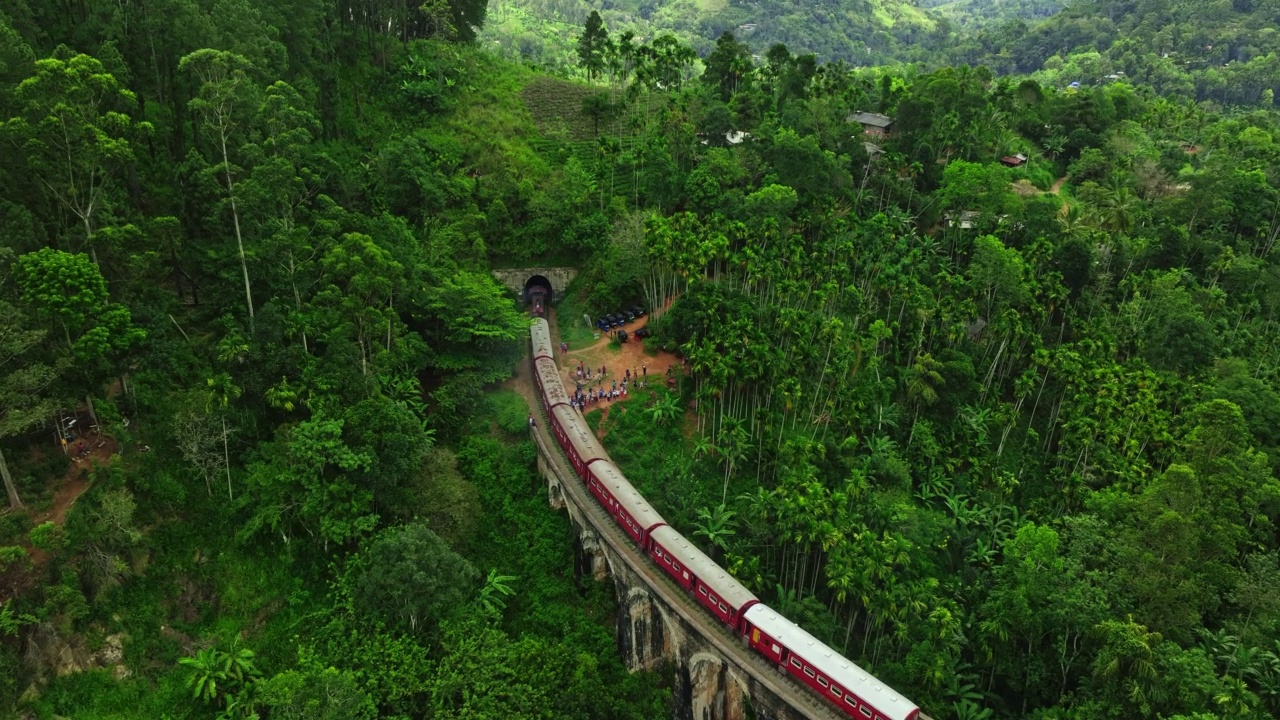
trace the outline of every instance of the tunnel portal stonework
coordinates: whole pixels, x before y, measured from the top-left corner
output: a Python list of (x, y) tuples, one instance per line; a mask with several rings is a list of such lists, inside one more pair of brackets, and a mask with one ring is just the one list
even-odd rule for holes
[(529, 268), (496, 269), (492, 271), (494, 276), (504, 285), (523, 299), (523, 295), (527, 285), (532, 278), (539, 277), (546, 279), (551, 287), (554, 302), (562, 299), (566, 288), (578, 274), (577, 268), (571, 267), (537, 267)]

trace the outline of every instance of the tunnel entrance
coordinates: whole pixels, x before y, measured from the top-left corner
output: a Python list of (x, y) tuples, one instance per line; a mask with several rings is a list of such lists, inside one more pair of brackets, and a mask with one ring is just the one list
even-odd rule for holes
[(531, 313), (536, 316), (545, 317), (546, 313), (546, 307), (554, 298), (554, 290), (549, 280), (545, 276), (535, 274), (527, 279), (524, 286), (523, 299), (530, 308)]

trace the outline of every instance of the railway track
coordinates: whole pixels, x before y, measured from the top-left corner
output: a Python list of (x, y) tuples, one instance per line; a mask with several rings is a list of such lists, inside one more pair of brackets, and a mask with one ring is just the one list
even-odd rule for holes
[(811, 691), (752, 651), (726, 627), (704, 612), (687, 593), (661, 572), (602, 509), (569, 464), (560, 447), (548, 434), (549, 421), (538, 399), (521, 389), (531, 408), (535, 410), (539, 423), (530, 431), (540, 453), (549, 462), (560, 481), (562, 492), (569, 497), (600, 538), (608, 545), (615, 557), (620, 558), (635, 575), (643, 579), (650, 591), (715, 648), (718, 654), (755, 678), (760, 684), (810, 720), (848, 720), (846, 716), (815, 697)]

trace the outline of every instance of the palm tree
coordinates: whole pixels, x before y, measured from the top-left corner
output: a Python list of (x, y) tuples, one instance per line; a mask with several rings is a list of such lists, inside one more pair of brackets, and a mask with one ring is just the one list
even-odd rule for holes
[(1065, 212), (1060, 215), (1059, 222), (1064, 233), (1070, 236), (1079, 236), (1088, 228), (1088, 214), (1078, 205), (1067, 205)]
[(297, 406), (298, 392), (283, 375), (281, 381), (267, 390), (265, 395), (268, 406), (288, 412), (292, 412)]
[(1100, 212), (1103, 227), (1111, 232), (1127, 234), (1131, 231), (1136, 221), (1136, 216), (1139, 210), (1139, 200), (1132, 190), (1125, 186), (1120, 186), (1110, 190), (1104, 198)]
[(210, 392), (207, 409), (215, 405), (221, 410), (220, 416), (224, 446), (224, 464), (226, 471), (229, 499), (233, 500), (229, 459), (227, 416), (227, 410), (232, 399), (240, 397), (242, 390), (235, 385), (228, 373), (224, 372), (207, 379), (207, 386)]
[(695, 459), (699, 459), (704, 455), (712, 455), (719, 451), (709, 437), (703, 435), (695, 440), (694, 451), (694, 455)]
[(945, 385), (945, 379), (939, 371), (943, 368), (942, 363), (932, 358), (931, 353), (925, 353), (918, 356), (907, 374), (906, 386), (908, 397), (915, 405), (915, 414), (908, 440), (907, 447), (911, 445), (914, 435), (915, 425), (924, 406), (930, 406), (936, 403), (939, 399), (938, 387)]
[(1259, 697), (1251, 691), (1243, 680), (1232, 677), (1227, 677), (1222, 679), (1224, 690), (1214, 696), (1215, 702), (1221, 709), (1225, 717), (1232, 718), (1243, 718), (1251, 716), (1253, 707), (1258, 704)]
[(727, 499), (727, 487), (736, 465), (745, 460), (752, 445), (748, 442), (748, 435), (740, 419), (722, 416), (720, 433), (718, 446), (722, 457), (726, 462), (726, 470), (722, 493), (722, 505)]
[(1101, 640), (1103, 645), (1094, 662), (1093, 673), (1098, 677), (1120, 686), (1121, 692), (1133, 701), (1144, 714), (1149, 714), (1151, 703), (1158, 699), (1162, 690), (1155, 661), (1155, 649), (1163, 640), (1161, 633), (1149, 632), (1145, 626), (1135, 622), (1130, 614), (1126, 621), (1108, 620), (1095, 627), (1094, 632)]

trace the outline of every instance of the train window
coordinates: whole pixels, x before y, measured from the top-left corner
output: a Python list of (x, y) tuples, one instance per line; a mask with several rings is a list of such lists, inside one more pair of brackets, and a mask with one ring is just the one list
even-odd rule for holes
[(718, 605), (719, 609), (723, 612), (728, 612), (728, 609), (724, 603), (719, 603)]
[(815, 678), (815, 672), (810, 668), (806, 666), (804, 669), (804, 673), (811, 678)]
[(857, 707), (857, 702), (853, 695), (845, 695), (845, 701), (849, 706)]
[(772, 644), (771, 648), (773, 653), (776, 654), (780, 654), (780, 647), (776, 644)]
[(796, 658), (792, 658), (791, 660), (791, 664), (796, 668), (800, 668), (802, 667), (802, 663), (797, 659)]
[(842, 690), (838, 686), (830, 685), (830, 692), (837, 697), (842, 697)]
[(859, 708), (860, 712), (865, 716), (863, 717), (872, 718), (872, 711), (865, 706), (863, 706)]
[(827, 680), (823, 677), (819, 676), (817, 679), (818, 684), (824, 687), (828, 687), (829, 685)]
[(707, 591), (705, 587), (699, 586), (699, 593), (705, 596), (707, 595)]
[(707, 595), (709, 599), (712, 603), (716, 603), (717, 599), (714, 593), (708, 593), (708, 595)]
[(677, 562), (673, 562), (673, 566), (675, 570), (680, 571), (681, 567), (679, 563)]

